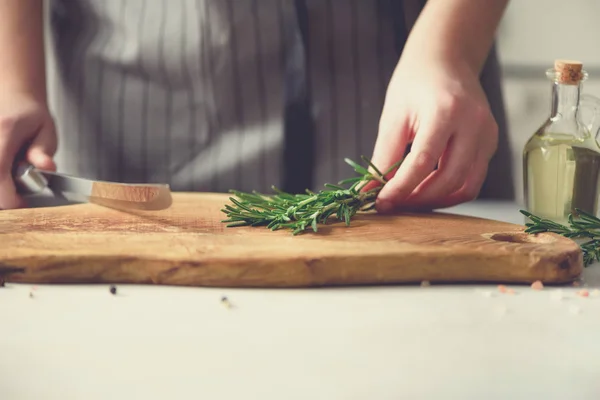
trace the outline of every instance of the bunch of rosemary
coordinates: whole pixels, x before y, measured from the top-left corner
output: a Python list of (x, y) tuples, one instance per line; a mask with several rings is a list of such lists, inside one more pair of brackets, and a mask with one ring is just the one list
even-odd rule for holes
[(529, 218), (531, 222), (526, 223), (526, 233), (535, 234), (543, 232), (549, 232), (556, 233), (569, 238), (587, 240), (580, 244), (583, 254), (585, 267), (596, 261), (600, 261), (600, 219), (593, 215), (579, 209), (575, 209), (576, 217), (571, 213), (568, 218), (569, 227), (547, 219), (542, 218), (524, 210), (519, 210), (522, 214)]
[[(340, 181), (337, 185), (325, 184), (326, 189), (316, 193), (307, 189), (305, 194), (290, 194), (273, 187), (275, 194), (271, 195), (260, 194), (255, 191), (248, 193), (233, 190), (229, 191), (236, 196), (230, 198), (232, 205), (226, 205), (222, 211), (229, 217), (221, 222), (228, 223), (227, 227), (248, 226), (266, 226), (273, 231), (284, 228), (290, 229), (294, 236), (308, 229), (318, 232), (318, 224), (326, 224), (329, 218), (334, 216), (348, 226), (352, 217), (359, 212), (364, 212), (374, 209), (375, 200), (382, 186), (387, 183), (386, 176), (400, 165), (402, 160), (392, 166), (384, 173), (378, 170), (364, 155), (362, 159), (371, 167), (372, 171), (347, 158), (344, 160), (360, 175)], [(372, 181), (376, 181), (380, 184), (369, 190), (362, 191), (365, 185)], [(339, 185), (352, 185), (347, 188)]]

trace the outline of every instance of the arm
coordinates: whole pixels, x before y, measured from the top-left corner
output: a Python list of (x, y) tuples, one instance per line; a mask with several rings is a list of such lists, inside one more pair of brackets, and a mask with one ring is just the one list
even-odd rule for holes
[(462, 65), (479, 74), (493, 42), (498, 25), (510, 0), (428, 0), (426, 5), (414, 26), (407, 41), (404, 52), (404, 58), (408, 58), (414, 53), (419, 54), (419, 59), (434, 62), (441, 62), (445, 64)]
[(46, 104), (46, 76), (44, 42), (44, 28), (43, 17), (44, 4), (43, 0), (0, 0), (0, 7), (0, 63), (0, 87), (3, 92), (15, 92), (31, 94), (41, 103)]

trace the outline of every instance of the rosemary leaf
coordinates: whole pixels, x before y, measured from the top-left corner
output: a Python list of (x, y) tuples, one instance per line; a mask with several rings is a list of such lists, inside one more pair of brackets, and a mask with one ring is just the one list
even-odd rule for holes
[(345, 162), (352, 166), (355, 170), (358, 173), (362, 175), (366, 175), (370, 174), (368, 170), (364, 167), (351, 160), (347, 158), (344, 158)]
[(376, 173), (379, 176), (385, 176), (380, 171), (369, 159), (364, 156), (361, 156), (361, 159), (367, 163)]
[[(227, 204), (221, 211), (228, 217), (221, 222), (228, 223), (227, 227), (246, 226), (266, 226), (269, 230), (290, 229), (293, 235), (297, 235), (308, 229), (318, 233), (318, 224), (325, 224), (335, 215), (336, 219), (349, 226), (352, 218), (358, 213), (373, 210), (376, 198), (383, 185), (387, 183), (386, 176), (401, 164), (402, 159), (390, 167), (384, 174), (366, 157), (360, 157), (368, 166), (363, 166), (349, 159), (345, 159), (346, 163), (350, 165), (358, 175), (341, 181), (336, 184), (325, 184), (325, 188), (317, 193), (308, 190), (303, 194), (290, 194), (272, 186), (273, 194), (268, 195), (255, 192), (247, 193), (234, 190), (229, 191), (235, 196), (230, 198), (232, 204)], [(373, 181), (380, 183), (375, 187), (367, 191), (361, 189), (368, 183)], [(344, 187), (350, 183), (351, 187)], [(367, 168), (371, 167), (372, 171)]]
[(579, 245), (583, 253), (584, 264), (586, 267), (596, 261), (600, 261), (600, 219), (593, 215), (579, 209), (575, 209), (568, 217), (568, 226), (557, 223), (548, 219), (542, 218), (524, 210), (520, 210), (521, 214), (525, 215), (531, 221), (525, 224), (526, 228), (525, 233), (534, 234), (545, 232), (555, 233), (573, 239), (591, 239)]

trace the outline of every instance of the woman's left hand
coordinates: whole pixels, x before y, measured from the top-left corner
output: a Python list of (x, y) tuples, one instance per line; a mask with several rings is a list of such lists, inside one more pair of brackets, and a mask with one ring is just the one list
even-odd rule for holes
[(485, 179), (489, 162), (497, 147), (498, 137), (498, 128), (476, 73), (466, 65), (447, 65), (442, 61), (420, 60), (415, 57), (400, 61), (389, 84), (372, 161), (380, 171), (385, 171), (404, 156), (407, 145), (412, 142), (411, 150), (399, 168), (380, 192), (376, 204), (378, 211), (384, 212), (399, 208), (429, 209), (453, 206), (476, 198)]

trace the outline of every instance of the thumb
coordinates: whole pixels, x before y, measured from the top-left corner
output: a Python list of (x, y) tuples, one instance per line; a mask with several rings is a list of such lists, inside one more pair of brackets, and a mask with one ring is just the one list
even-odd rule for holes
[(43, 129), (34, 139), (29, 146), (26, 155), (27, 161), (39, 169), (55, 171), (56, 169), (56, 165), (53, 158), (57, 148), (57, 141), (53, 125), (48, 127)]

